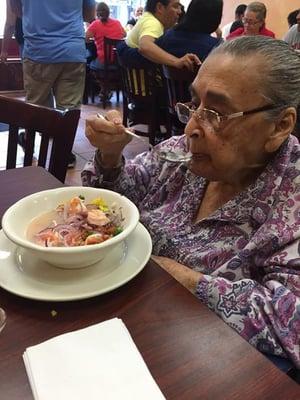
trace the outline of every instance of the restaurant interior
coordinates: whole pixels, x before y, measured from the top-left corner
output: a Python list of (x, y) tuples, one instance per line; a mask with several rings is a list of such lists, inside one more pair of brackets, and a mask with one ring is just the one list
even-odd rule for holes
[[(270, 36), (287, 45), (287, 51), (300, 54), (300, 12), (298, 0), (263, 0), (267, 13), (261, 25), (259, 11), (251, 7), (255, 2), (236, 0), (212, 0), (220, 17), (200, 16), (198, 20), (216, 27), (199, 30), (197, 40), (206, 40), (197, 54), (191, 50), (195, 42), (190, 35), (183, 42), (179, 32), (191, 35), (186, 22), (195, 18), (189, 10), (192, 4), (209, 9), (203, 0), (111, 0), (102, 3), (91, 0), (63, 0), (52, 7), (44, 0), (36, 7), (50, 14), (38, 21), (32, 0), (0, 0), (0, 213), (2, 220), (0, 234), (0, 400), (7, 400), (106, 400), (205, 399), (223, 400), (236, 399), (300, 399), (300, 241), (299, 192), (295, 170), (288, 169), (279, 177), (297, 188), (279, 186), (286, 197), (268, 197), (279, 180), (263, 178), (270, 168), (263, 157), (253, 156), (252, 170), (260, 166), (250, 183), (232, 192), (223, 187), (222, 200), (217, 196), (219, 179), (202, 176), (194, 165), (204, 163), (206, 155), (193, 154), (193, 137), (205, 138), (196, 122), (217, 131), (225, 119), (231, 125), (273, 109), (275, 105), (250, 103), (256, 92), (242, 75), (249, 75), (254, 57), (242, 54), (250, 66), (243, 64), (239, 78), (230, 81), (226, 87), (234, 93), (239, 84), (245, 86), (242, 104), (225, 112), (201, 103), (197, 81), (219, 90), (229, 73), (221, 73), (223, 58), (229, 62), (229, 42), (240, 41), (231, 33), (236, 31), (247, 47), (247, 38)], [(64, 22), (48, 47), (59, 61), (45, 61), (42, 48), (48, 39), (47, 24), (51, 26), (76, 13), (81, 17), (75, 39), (85, 51), (62, 62), (65, 47), (71, 49), (73, 42), (69, 20)], [(289, 108), (292, 128), (268, 160), (272, 163), (288, 142), (298, 146), (299, 106), (294, 102)], [(202, 193), (192, 189), (195, 174), (197, 185), (207, 178), (203, 206), (197, 204), (194, 222), (185, 217)], [(212, 140), (202, 148), (221, 156), (230, 147)], [(253, 187), (261, 180), (266, 196), (247, 203), (242, 194), (249, 189), (259, 197), (262, 186)], [(146, 12), (148, 18), (147, 33), (131, 43)], [(38, 214), (45, 217), (29, 240), (28, 227)], [(65, 77), (64, 94), (59, 95), (59, 80), (67, 63), (69, 76)], [(52, 71), (62, 65), (55, 81), (48, 85), (47, 65)], [(252, 270), (248, 264), (252, 249), (258, 247), (253, 259), (262, 269)], [(175, 52), (167, 50), (168, 34), (179, 33), (172, 43)], [(23, 24), (23, 44), (18, 41), (17, 19)], [(245, 6), (242, 17), (237, 17), (236, 11), (241, 2)], [(271, 172), (279, 174), (284, 163), (282, 159)], [(289, 33), (294, 30), (297, 44), (289, 42)], [(260, 26), (258, 33), (247, 33), (248, 27)], [(193, 225), (203, 224), (202, 233), (195, 233)], [(217, 102), (234, 98), (224, 92)], [(247, 218), (240, 213), (245, 202), (249, 214)], [(294, 25), (290, 26), (287, 17), (294, 11)], [(83, 240), (80, 244), (74, 230), (75, 224)], [(67, 11), (58, 16), (58, 9), (66, 5)], [(241, 151), (236, 160), (250, 154)], [(181, 242), (187, 245), (186, 255), (181, 248)], [(226, 176), (226, 160), (221, 177)], [(238, 28), (229, 31), (236, 21)], [(163, 224), (171, 231), (165, 234)], [(264, 251), (272, 252), (264, 259)], [(206, 72), (209, 65), (214, 72)]]

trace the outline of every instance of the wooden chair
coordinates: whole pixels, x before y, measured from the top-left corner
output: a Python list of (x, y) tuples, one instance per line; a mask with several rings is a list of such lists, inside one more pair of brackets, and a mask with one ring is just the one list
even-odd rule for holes
[[(132, 126), (142, 124), (149, 126), (145, 135), (149, 137), (150, 144), (155, 145), (158, 135), (162, 136), (166, 138), (170, 136), (170, 126), (168, 118), (166, 99), (164, 87), (158, 86), (157, 81), (160, 71), (157, 66), (136, 68), (127, 67), (123, 62), (121, 58), (118, 58), (121, 71), (122, 81), (123, 105), (123, 124), (126, 126)], [(162, 135), (160, 129), (161, 124), (166, 127), (166, 134)], [(138, 134), (145, 134), (143, 131)]]
[[(9, 125), (9, 130), (6, 169), (16, 168), (18, 137), (19, 128), (24, 128), (26, 131), (26, 138), (24, 152), (24, 159), (23, 166), (32, 166), (36, 133), (38, 131), (41, 135), (41, 140), (38, 159), (38, 166), (47, 167), (48, 171), (62, 182), (64, 182), (67, 170), (68, 161), (68, 157), (71, 152), (80, 115), (80, 110), (71, 110), (61, 111), (31, 104), (18, 100), (2, 96), (0, 96), (0, 121)], [(50, 152), (50, 156), (48, 161), (48, 147)], [(50, 151), (50, 138), (52, 143)]]
[(163, 66), (163, 74), (165, 79), (168, 92), (168, 109), (172, 123), (172, 132), (178, 134), (183, 133), (184, 126), (178, 119), (175, 110), (175, 106), (177, 102), (191, 102), (191, 96), (189, 88), (196, 76), (198, 71), (191, 71), (187, 69), (179, 69), (172, 67), (167, 66)]
[(119, 71), (116, 54), (116, 48), (117, 44), (123, 41), (122, 39), (116, 39), (104, 37), (104, 66), (103, 70), (95, 70), (89, 69), (88, 72), (86, 84), (90, 87), (93, 86), (101, 88), (101, 100), (104, 109), (109, 101), (109, 93), (116, 90), (117, 100), (119, 103), (119, 93), (121, 90), (122, 84)]

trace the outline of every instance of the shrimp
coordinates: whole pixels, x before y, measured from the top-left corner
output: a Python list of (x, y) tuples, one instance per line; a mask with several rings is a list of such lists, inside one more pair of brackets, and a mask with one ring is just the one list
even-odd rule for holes
[(106, 216), (104, 212), (98, 209), (97, 211), (97, 209), (95, 210), (88, 211), (87, 218), (87, 222), (92, 225), (101, 226), (108, 225), (106, 224), (110, 223), (110, 219)]
[(101, 234), (102, 233), (97, 233), (95, 234), (89, 235), (86, 239), (84, 244), (87, 245), (96, 244), (101, 243), (109, 238), (109, 235)]
[(67, 216), (70, 216), (78, 214), (87, 216), (86, 215), (87, 213), (87, 209), (82, 200), (78, 197), (75, 197), (71, 199), (69, 203), (66, 203), (65, 208), (65, 209)]

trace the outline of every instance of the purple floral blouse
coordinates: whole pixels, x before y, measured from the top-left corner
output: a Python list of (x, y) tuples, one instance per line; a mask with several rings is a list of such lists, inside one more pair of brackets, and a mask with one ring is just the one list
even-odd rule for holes
[[(208, 217), (196, 223), (194, 221), (207, 184), (207, 180), (190, 172), (184, 164), (176, 164), (159, 160), (155, 152), (144, 153), (114, 169), (103, 169), (98, 161), (97, 152), (93, 162), (88, 163), (82, 173), (83, 185), (108, 188), (126, 195), (137, 205), (140, 211), (140, 220), (148, 229), (152, 237), (154, 254), (169, 257), (204, 274), (197, 287), (197, 296), (203, 302), (252, 345), (262, 352), (287, 357), (300, 369), (300, 145), (295, 137), (291, 136), (255, 182), (244, 191), (221, 207)], [(158, 146), (165, 148), (174, 144), (177, 139), (173, 137)]]

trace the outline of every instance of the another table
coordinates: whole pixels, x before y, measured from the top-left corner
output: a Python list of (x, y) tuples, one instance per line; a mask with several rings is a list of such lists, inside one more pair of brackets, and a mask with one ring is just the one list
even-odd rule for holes
[[(203, 399), (224, 400), (273, 399), (300, 400), (300, 386), (279, 370), (180, 285), (170, 276), (150, 261), (143, 271), (129, 283), (110, 293), (87, 300), (61, 303), (43, 302), (27, 300), (0, 289), (0, 305), (6, 310), (8, 318), (7, 324), (0, 336), (0, 400), (33, 400), (32, 395), (22, 358), (25, 348), (60, 334), (88, 326), (116, 316), (124, 321), (153, 376), (167, 399), (177, 399), (184, 400)], [(62, 186), (62, 184), (40, 167), (25, 168), (0, 172), (1, 193), (0, 198), (0, 215), (15, 201), (24, 196), (37, 191)], [(58, 313), (54, 318), (51, 313), (52, 309)]]

